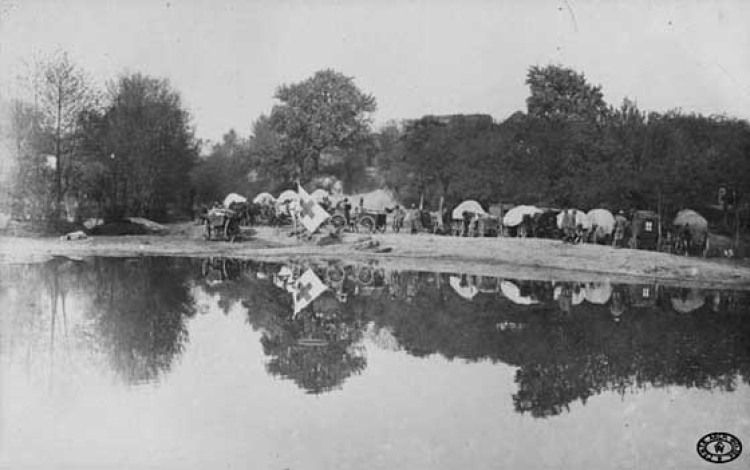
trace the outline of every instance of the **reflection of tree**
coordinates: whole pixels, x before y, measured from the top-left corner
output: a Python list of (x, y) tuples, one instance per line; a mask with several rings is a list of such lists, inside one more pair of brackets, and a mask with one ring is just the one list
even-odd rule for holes
[(189, 290), (188, 276), (190, 271), (190, 260), (162, 258), (118, 259), (103, 258), (96, 260), (93, 267), (96, 276), (94, 300), (91, 315), (94, 321), (99, 340), (109, 355), (112, 367), (128, 382), (137, 382), (153, 380), (161, 373), (169, 370), (175, 357), (182, 353), (187, 340), (186, 317), (194, 316), (195, 308)]
[[(353, 291), (344, 279), (337, 279), (338, 283), (296, 317), (292, 316), (293, 307), (291, 293), (272, 284), (273, 275), (279, 272), (280, 266), (255, 262), (219, 258), (202, 261), (201, 276), (195, 282), (208, 293), (220, 295), (219, 305), (226, 313), (230, 306), (238, 302), (246, 309), (248, 322), (256, 330), (262, 332), (262, 343), (264, 351), (270, 358), (266, 368), (271, 375), (287, 378), (309, 393), (322, 393), (336, 389), (351, 375), (361, 373), (366, 367), (364, 348), (358, 344), (363, 336), (364, 325), (354, 313), (356, 301), (340, 303), (336, 294)], [(293, 270), (298, 275), (308, 267), (317, 268), (321, 266), (303, 266)], [(325, 277), (325, 269), (315, 269), (319, 277)]]
[[(559, 414), (573, 401), (586, 399), (607, 390), (620, 391), (641, 387), (674, 385), (711, 389), (732, 390), (738, 373), (747, 381), (750, 361), (750, 319), (719, 308), (729, 302), (716, 301), (714, 311), (705, 308), (686, 315), (659, 309), (652, 289), (648, 294), (653, 300), (645, 302), (646, 288), (632, 285), (629, 289), (618, 289), (617, 303), (634, 307), (619, 322), (613, 321), (609, 306), (585, 303), (571, 307), (571, 314), (562, 317), (556, 314), (557, 303), (549, 302), (539, 306), (522, 306), (513, 304), (499, 296), (477, 296), (472, 302), (456, 301), (457, 295), (441, 296), (421, 291), (416, 302), (392, 301), (375, 321), (382, 326), (389, 326), (403, 349), (414, 355), (423, 356), (438, 353), (449, 359), (458, 358), (471, 360), (492, 359), (520, 367), (516, 377), (519, 389), (514, 398), (516, 409), (539, 417)], [(525, 328), (510, 332), (495, 327), (499, 321), (524, 322)], [(663, 290), (662, 296), (675, 295), (671, 291)]]
[(266, 368), (271, 375), (291, 379), (300, 387), (309, 393), (318, 394), (339, 388), (348, 377), (362, 372), (366, 366), (366, 359), (364, 349), (359, 343), (363, 335), (365, 325), (343, 304), (339, 304), (334, 294), (329, 292), (314, 301), (311, 312), (306, 311), (294, 318), (287, 316), (276, 324), (279, 326), (274, 333), (266, 332), (261, 340), (265, 354), (272, 356)]

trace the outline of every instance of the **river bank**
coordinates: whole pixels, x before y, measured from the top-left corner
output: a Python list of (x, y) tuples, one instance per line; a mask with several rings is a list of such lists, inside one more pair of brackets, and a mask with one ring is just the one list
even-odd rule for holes
[[(341, 259), (352, 262), (375, 263), (386, 268), (462, 273), (520, 279), (600, 281), (604, 278), (621, 283), (657, 282), (664, 285), (728, 288), (750, 290), (750, 267), (737, 261), (721, 259), (705, 259), (595, 245), (568, 245), (556, 240), (504, 238), (465, 238), (420, 234), (415, 235), (390, 233), (368, 236), (345, 233), (337, 243), (320, 246), (313, 240), (305, 240), (290, 236), (288, 230), (263, 227), (243, 231), (242, 240), (234, 243), (203, 240), (201, 227), (191, 223), (171, 224), (167, 233), (162, 235), (112, 236), (92, 237), (85, 240), (66, 241), (56, 238), (0, 237), (0, 263), (37, 262), (56, 256), (74, 257), (103, 256), (127, 257), (134, 256), (232, 257), (282, 262), (291, 259)], [(389, 248), (390, 252), (382, 253), (362, 248), (363, 242), (377, 242), (380, 248)]]

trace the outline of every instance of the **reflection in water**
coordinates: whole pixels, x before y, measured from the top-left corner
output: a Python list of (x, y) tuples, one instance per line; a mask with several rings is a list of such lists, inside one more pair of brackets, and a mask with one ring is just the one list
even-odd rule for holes
[[(267, 373), (291, 381), (307, 393), (319, 394), (342, 388), (350, 377), (363, 373), (367, 366), (367, 343), (420, 358), (438, 354), (450, 360), (501, 362), (516, 367), (516, 391), (511, 398), (516, 411), (538, 417), (554, 416), (605, 391), (627, 392), (671, 385), (732, 392), (739, 380), (750, 381), (750, 318), (746, 313), (748, 293), (667, 288), (657, 285), (613, 285), (607, 282), (582, 283), (517, 280), (447, 273), (399, 272), (381, 268), (377, 264), (317, 263), (300, 262), (280, 265), (221, 258), (198, 260), (162, 258), (96, 259), (77, 261), (58, 259), (42, 265), (3, 266), (0, 302), (13, 306), (1, 318), (0, 354), (6, 357), (47, 357), (51, 369), (61, 342), (69, 349), (71, 343), (99, 355), (112, 371), (129, 384), (153, 382), (169, 372), (188, 344), (188, 321), (196, 312), (194, 297), (197, 292), (218, 297), (218, 305), (225, 313), (241, 307), (251, 328), (259, 333)], [(310, 268), (329, 289), (298, 314), (293, 315), (294, 280)], [(71, 320), (70, 297), (79, 299)]]
[(185, 261), (171, 260), (164, 258), (143, 258), (122, 262), (112, 259), (104, 258), (94, 260), (92, 286), (95, 290), (92, 299), (92, 316), (97, 336), (108, 352), (112, 368), (130, 383), (152, 381), (161, 373), (169, 370), (175, 357), (181, 354), (187, 339), (186, 318), (193, 316), (195, 312), (186, 276), (188, 265)]
[[(83, 262), (58, 258), (45, 264), (3, 267), (3, 288), (0, 292), (0, 303), (13, 305), (2, 318), (3, 325), (10, 321), (9, 329), (3, 328), (2, 344), (9, 344), (11, 348), (24, 348), (28, 361), (40, 355), (40, 349), (49, 348), (49, 367), (54, 368), (57, 351), (64, 357), (70, 354), (71, 342), (101, 354), (112, 370), (128, 383), (152, 382), (169, 369), (174, 360), (182, 351), (187, 341), (186, 319), (194, 314), (188, 274), (188, 262), (164, 258), (141, 258), (135, 259), (93, 258)], [(72, 325), (67, 306), (70, 296), (80, 301)], [(3, 350), (4, 355), (20, 352)]]

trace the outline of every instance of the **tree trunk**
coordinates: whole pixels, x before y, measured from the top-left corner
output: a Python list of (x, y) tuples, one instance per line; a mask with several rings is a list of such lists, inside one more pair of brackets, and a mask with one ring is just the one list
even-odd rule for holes
[(55, 160), (56, 164), (55, 173), (56, 197), (56, 201), (54, 213), (55, 222), (59, 221), (62, 198), (62, 173), (61, 150), (61, 131), (62, 109), (62, 103), (63, 93), (60, 85), (58, 85), (58, 100), (55, 142)]

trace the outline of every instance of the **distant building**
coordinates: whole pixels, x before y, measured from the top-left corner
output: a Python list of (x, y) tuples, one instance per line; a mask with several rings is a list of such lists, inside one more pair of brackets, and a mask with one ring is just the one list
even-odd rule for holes
[(479, 125), (480, 124), (490, 125), (494, 123), (494, 120), (491, 115), (485, 114), (454, 114), (450, 115), (426, 115), (418, 119), (412, 119), (404, 121), (408, 125), (414, 123), (422, 119), (433, 119), (442, 124), (450, 124), (460, 119), (471, 124)]

